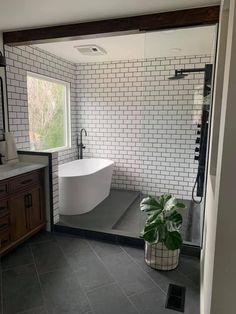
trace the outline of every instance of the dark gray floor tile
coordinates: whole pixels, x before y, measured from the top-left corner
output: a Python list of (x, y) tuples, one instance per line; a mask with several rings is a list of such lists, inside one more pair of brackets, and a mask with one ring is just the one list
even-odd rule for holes
[(47, 273), (40, 275), (40, 279), (42, 287), (45, 305), (49, 313), (54, 314), (68, 313), (73, 314), (87, 313), (86, 312), (90, 311), (90, 308), (88, 300), (84, 292), (79, 283), (79, 279), (73, 274), (68, 274), (65, 270), (56, 271)]
[(187, 287), (186, 291), (185, 308), (185, 313), (198, 314), (200, 314), (200, 290), (198, 289), (193, 288), (189, 288)]
[(55, 235), (55, 238), (60, 247), (65, 254), (65, 255), (70, 253), (79, 251), (80, 252), (85, 250), (88, 249), (88, 245), (86, 241), (83, 238), (70, 236), (61, 234), (59, 235)]
[(181, 256), (180, 258), (180, 262), (178, 267), (178, 271), (179, 271), (185, 275), (199, 287), (200, 287), (200, 264), (199, 259), (194, 257), (188, 256)]
[(162, 271), (154, 270), (152, 269), (151, 271), (147, 273), (157, 284), (166, 294), (168, 290), (168, 287), (170, 283), (179, 285), (187, 287), (191, 289), (195, 289), (197, 288), (195, 284), (187, 277), (176, 269), (177, 270), (167, 271)]
[[(116, 282), (120, 285), (127, 295), (137, 294), (153, 288), (156, 286), (151, 279), (124, 251), (119, 251), (115, 254), (116, 248), (110, 249), (109, 247), (110, 253), (107, 249), (107, 253), (103, 255), (100, 252), (100, 257), (107, 268), (111, 273), (115, 279)], [(97, 252), (99, 248), (94, 247), (95, 251)]]
[(166, 298), (166, 296), (160, 289), (156, 288), (158, 289), (153, 289), (145, 292), (141, 294), (133, 295), (135, 296), (130, 297), (131, 302), (133, 303), (138, 310), (140, 314), (152, 314), (156, 313), (160, 314), (164, 314), (178, 313), (171, 310), (165, 308)]
[(151, 269), (146, 263), (144, 257), (144, 249), (140, 248), (126, 246), (122, 246), (122, 247), (129, 256), (145, 271), (147, 272), (151, 271)]
[(96, 254), (102, 259), (118, 253), (121, 253), (122, 251), (121, 247), (119, 245), (112, 243), (103, 242), (94, 240), (87, 240), (87, 241), (91, 247), (95, 250)]
[(30, 309), (42, 306), (43, 302), (40, 286), (37, 275), (36, 270), (34, 265), (32, 264), (9, 269), (10, 270), (3, 271), (3, 306), (5, 314), (13, 314)]
[(40, 307), (36, 308), (26, 311), (19, 313), (22, 314), (46, 314), (48, 313), (44, 307)]
[(38, 243), (48, 241), (54, 241), (54, 233), (45, 231), (42, 231), (38, 233), (28, 240), (27, 243), (30, 244)]
[(31, 250), (28, 246), (29, 245), (22, 245), (3, 257), (2, 258), (2, 268), (5, 269), (20, 266), (33, 263), (33, 258)]
[(138, 313), (134, 307), (129, 301), (127, 297), (123, 294), (121, 290), (116, 284), (112, 284), (112, 285), (107, 286), (88, 292), (88, 296), (94, 312), (96, 314), (131, 314)]
[(34, 257), (37, 269), (40, 274), (58, 269), (64, 268), (68, 268), (68, 264), (66, 260), (62, 251), (56, 242), (52, 241), (47, 241), (49, 242), (43, 242), (32, 245), (32, 250)]
[(87, 290), (99, 287), (110, 283), (114, 281), (104, 266), (88, 245), (84, 245), (80, 250), (76, 250), (66, 254), (67, 261), (71, 268), (76, 274), (79, 279), (80, 283), (83, 287), (83, 288)]

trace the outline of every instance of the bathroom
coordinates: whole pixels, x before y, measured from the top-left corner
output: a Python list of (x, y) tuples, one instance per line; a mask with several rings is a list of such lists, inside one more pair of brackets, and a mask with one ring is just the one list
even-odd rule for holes
[[(96, 231), (111, 235), (124, 235), (138, 239), (142, 230), (145, 218), (139, 209), (139, 203), (144, 196), (150, 194), (156, 196), (165, 193), (169, 193), (186, 202), (184, 234), (185, 241), (197, 247), (201, 247), (201, 233), (204, 198), (200, 204), (193, 203), (192, 196), (198, 169), (198, 162), (195, 158), (197, 148), (196, 139), (200, 133), (202, 114), (205, 65), (214, 63), (216, 32), (215, 25), (190, 28), (116, 36), (22, 46), (5, 46), (7, 64), (8, 102), (9, 123), (11, 131), (14, 135), (17, 147), (22, 152), (30, 150), (51, 152), (53, 160), (53, 222), (57, 230), (72, 229)], [(30, 84), (39, 80), (62, 84), (66, 95), (63, 104), (64, 121), (58, 121), (64, 130), (64, 142), (46, 148), (36, 141), (32, 134), (37, 134), (34, 117), (36, 111), (32, 109), (38, 105), (34, 101), (36, 92)], [(90, 183), (76, 183), (80, 187), (72, 191), (74, 179), (67, 188), (68, 195), (64, 195), (65, 191), (59, 188), (64, 184), (63, 178), (57, 177), (60, 166), (81, 157), (81, 151), (84, 159), (89, 158), (109, 159), (113, 162), (111, 193), (108, 198), (111, 178), (107, 180), (107, 188), (101, 191), (101, 199), (95, 200), (87, 187)], [(186, 77), (175, 80), (168, 79), (174, 76), (176, 69), (201, 69), (195, 72), (185, 73)], [(79, 199), (82, 199), (82, 216), (76, 212)], [(87, 191), (87, 200), (83, 201), (83, 196)], [(197, 203), (203, 198), (195, 196)], [(82, 47), (87, 51), (78, 50)]]
[[(4, 35), (4, 58), (0, 59), (1, 75), (6, 77), (6, 89), (2, 86), (1, 95), (7, 93), (7, 99), (2, 97), (3, 109), (3, 132), (0, 143), (1, 163), (0, 169), (1, 233), (1, 253), (0, 313), (82, 313), (86, 314), (135, 313), (169, 313), (173, 310), (199, 314), (200, 267), (199, 262), (203, 241), (204, 218), (209, 145), (208, 141), (211, 125), (212, 97), (217, 35), (217, 8), (206, 10), (207, 22), (195, 20), (170, 27), (155, 27), (155, 21), (143, 27), (132, 29), (130, 22), (122, 29), (122, 21), (112, 26), (113, 33), (84, 30), (84, 34), (58, 36), (35, 30), (35, 34), (29, 30), (14, 34), (7, 31)], [(149, 209), (153, 210), (153, 197), (158, 199), (155, 211), (164, 199), (166, 203), (170, 205), (171, 213), (165, 216), (166, 222), (173, 213), (175, 219), (168, 226), (165, 245), (163, 239), (153, 243), (145, 238), (145, 229), (150, 218)], [(151, 250), (152, 246), (157, 249), (161, 242), (161, 256)], [(177, 234), (172, 243), (168, 236)], [(210, 22), (208, 12), (215, 12)], [(146, 24), (140, 16), (137, 23)], [(150, 206), (146, 213), (140, 210)]]

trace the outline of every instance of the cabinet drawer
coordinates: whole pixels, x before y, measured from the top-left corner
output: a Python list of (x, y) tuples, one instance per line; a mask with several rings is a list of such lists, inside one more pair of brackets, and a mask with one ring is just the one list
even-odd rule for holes
[(6, 200), (1, 200), (0, 203), (0, 218), (8, 214), (9, 212), (8, 205), (8, 201)]
[(9, 229), (9, 216), (7, 215), (1, 218), (0, 219), (0, 234), (4, 231)]
[(5, 230), (7, 231), (1, 233), (0, 236), (0, 248), (2, 248), (8, 245), (9, 243), (10, 245), (10, 235), (9, 230)]
[(10, 182), (9, 183), (9, 189), (10, 193), (12, 193), (18, 190), (24, 189), (40, 182), (40, 173), (38, 172), (33, 172), (26, 175), (24, 175), (20, 177), (14, 178), (16, 179)]
[(5, 183), (0, 183), (0, 200), (3, 196), (4, 198), (7, 194), (7, 184)]

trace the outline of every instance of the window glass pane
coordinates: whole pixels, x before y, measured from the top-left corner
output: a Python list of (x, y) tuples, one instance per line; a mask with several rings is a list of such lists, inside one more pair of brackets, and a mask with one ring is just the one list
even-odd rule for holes
[(34, 76), (28, 75), (27, 79), (28, 101), (29, 127), (30, 145), (32, 150), (45, 150), (55, 148), (63, 147), (67, 145), (67, 118), (66, 101), (67, 85), (57, 81), (53, 81)]

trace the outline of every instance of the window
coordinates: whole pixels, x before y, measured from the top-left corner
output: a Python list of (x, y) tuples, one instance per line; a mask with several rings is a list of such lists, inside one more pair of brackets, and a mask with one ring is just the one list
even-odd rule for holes
[(68, 83), (32, 73), (28, 73), (27, 76), (28, 110), (29, 120), (29, 128), (30, 146), (32, 150), (44, 150), (64, 148), (70, 146), (70, 135), (69, 128), (70, 130), (69, 116), (70, 108), (69, 99), (70, 87)]

